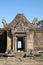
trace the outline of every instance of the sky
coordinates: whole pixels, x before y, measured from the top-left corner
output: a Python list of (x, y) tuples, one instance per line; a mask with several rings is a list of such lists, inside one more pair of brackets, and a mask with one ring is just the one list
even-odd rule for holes
[(0, 28), (3, 27), (2, 20), (3, 16), (8, 24), (9, 23), (15, 18), (15, 16), (19, 13), (24, 14), (27, 19), (31, 22), (33, 21), (34, 17), (38, 18), (38, 20), (43, 20), (43, 0), (0, 0)]

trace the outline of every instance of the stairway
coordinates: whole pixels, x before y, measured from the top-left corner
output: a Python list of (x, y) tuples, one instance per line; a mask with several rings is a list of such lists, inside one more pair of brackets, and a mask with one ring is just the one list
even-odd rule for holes
[(21, 52), (17, 52), (16, 55), (18, 57), (23, 57), (24, 53), (23, 51), (19, 51)]

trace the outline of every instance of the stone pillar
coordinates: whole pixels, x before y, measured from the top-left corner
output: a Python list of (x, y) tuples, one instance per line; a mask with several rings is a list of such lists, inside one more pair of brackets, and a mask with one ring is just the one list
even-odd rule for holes
[(34, 49), (34, 30), (33, 32), (33, 51)]
[(17, 37), (15, 35), (14, 39), (15, 37), (15, 44), (14, 42), (15, 46), (15, 50), (13, 51), (17, 52)]
[(28, 46), (29, 42), (28, 44), (29, 34), (29, 30), (28, 32), (27, 30), (25, 39), (26, 43), (26, 50), (28, 53)]
[(14, 34), (13, 36), (13, 53), (14, 51)]
[(17, 39), (14, 33), (13, 36), (13, 53), (16, 52), (17, 52)]
[(27, 51), (27, 36), (25, 36), (25, 51)]
[(11, 30), (12, 35), (12, 39), (13, 41), (12, 45), (13, 49), (12, 48), (12, 53), (14, 53), (14, 49), (15, 45), (13, 44), (15, 43), (14, 40), (15, 42), (14, 38), (15, 40), (14, 35), (14, 29)]
[[(8, 48), (7, 46), (6, 50), (5, 54), (9, 53), (8, 52)], [(7, 32), (7, 44), (8, 46), (8, 30)]]
[(7, 46), (5, 54), (8, 54), (9, 48), (9, 44), (8, 41), (9, 43), (8, 38), (8, 30), (7, 32)]

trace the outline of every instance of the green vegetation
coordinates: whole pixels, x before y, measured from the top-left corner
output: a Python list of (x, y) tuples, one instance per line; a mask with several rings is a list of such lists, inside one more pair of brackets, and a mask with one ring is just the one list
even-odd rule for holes
[(39, 26), (43, 26), (43, 20), (40, 20), (38, 23)]

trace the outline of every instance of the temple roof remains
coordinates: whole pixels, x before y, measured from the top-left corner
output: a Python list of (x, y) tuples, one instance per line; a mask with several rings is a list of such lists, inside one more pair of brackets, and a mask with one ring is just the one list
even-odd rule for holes
[[(34, 22), (35, 24), (37, 23), (38, 19), (34, 18), (34, 21), (33, 20), (34, 23), (30, 23), (30, 21), (28, 21), (26, 17), (25, 18), (24, 14), (17, 14), (15, 18), (8, 24), (7, 24), (5, 19), (4, 22), (3, 21), (5, 28), (0, 28), (0, 30), (8, 30), (12, 28), (12, 27), (17, 25), (17, 24), (21, 22), (25, 25), (23, 26), (27, 26), (31, 29), (40, 30), (38, 29), (43, 30), (43, 27), (37, 28), (35, 28)], [(36, 22), (35, 22), (35, 21), (36, 21)]]

